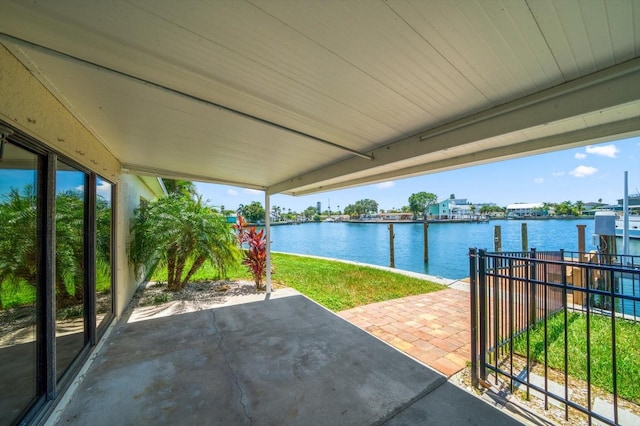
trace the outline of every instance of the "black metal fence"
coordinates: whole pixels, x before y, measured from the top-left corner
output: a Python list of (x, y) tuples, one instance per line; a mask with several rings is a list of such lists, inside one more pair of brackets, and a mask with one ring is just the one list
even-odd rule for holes
[(548, 410), (550, 403), (561, 407), (567, 420), (572, 416), (581, 416), (591, 424), (592, 418), (608, 424), (618, 424), (621, 410), (640, 403), (640, 347), (632, 347), (640, 340), (640, 256), (605, 255), (596, 253), (556, 252), (538, 252), (534, 249), (529, 252), (492, 253), (471, 248), (469, 254), (470, 263), (472, 331), (471, 339), (472, 379), (475, 386), (492, 384), (506, 386), (513, 392), (523, 392), (526, 398), (540, 397)]

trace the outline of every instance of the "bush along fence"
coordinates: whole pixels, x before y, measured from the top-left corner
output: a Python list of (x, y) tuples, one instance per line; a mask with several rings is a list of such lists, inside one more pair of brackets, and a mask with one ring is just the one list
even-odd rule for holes
[(535, 397), (542, 398), (546, 410), (553, 404), (563, 409), (565, 420), (577, 415), (590, 423), (596, 419), (606, 424), (619, 424), (623, 416), (640, 414), (640, 355), (640, 256), (628, 256), (570, 252), (538, 252), (534, 249), (528, 252), (493, 253), (473, 248), (469, 251), (471, 288), (472, 340), (472, 379), (474, 386), (504, 386), (528, 399)]

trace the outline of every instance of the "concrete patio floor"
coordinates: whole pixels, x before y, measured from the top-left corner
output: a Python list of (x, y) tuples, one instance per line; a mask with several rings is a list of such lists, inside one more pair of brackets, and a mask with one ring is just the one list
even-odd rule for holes
[(447, 381), (445, 376), (418, 362), (290, 289), (279, 289), (266, 301), (265, 295), (239, 296), (226, 305), (162, 317), (148, 309), (138, 308), (117, 323), (88, 368), (69, 394), (50, 419), (50, 423), (106, 425), (121, 424), (326, 425), (430, 425), (451, 424), (502, 425), (519, 424), (516, 420)]

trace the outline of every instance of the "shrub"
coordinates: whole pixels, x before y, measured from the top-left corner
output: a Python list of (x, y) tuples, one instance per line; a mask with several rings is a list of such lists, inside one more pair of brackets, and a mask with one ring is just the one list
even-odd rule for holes
[(264, 235), (264, 229), (257, 231), (255, 226), (247, 227), (247, 223), (242, 215), (238, 213), (236, 223), (234, 226), (239, 244), (243, 249), (244, 257), (243, 262), (247, 267), (249, 271), (252, 275), (257, 289), (264, 289), (263, 279), (266, 275), (267, 261), (266, 239)]

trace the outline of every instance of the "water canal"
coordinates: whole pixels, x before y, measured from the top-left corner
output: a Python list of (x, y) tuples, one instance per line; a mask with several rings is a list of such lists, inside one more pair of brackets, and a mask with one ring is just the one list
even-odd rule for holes
[[(594, 219), (552, 220), (493, 220), (487, 223), (433, 223), (429, 225), (429, 262), (425, 264), (423, 260), (423, 224), (394, 224), (395, 242), (395, 267), (400, 269), (454, 279), (464, 278), (469, 275), (468, 251), (470, 247), (493, 249), (494, 229), (496, 225), (501, 225), (502, 251), (521, 251), (521, 224), (527, 222), (529, 247), (539, 250), (557, 250), (578, 251), (578, 230), (576, 225), (586, 225), (586, 251), (595, 250), (591, 236), (594, 231)], [(272, 250), (276, 251), (336, 258), (384, 266), (389, 266), (389, 232), (386, 224), (338, 223), (334, 222), (272, 227)], [(631, 240), (630, 254), (640, 255), (640, 240)]]

